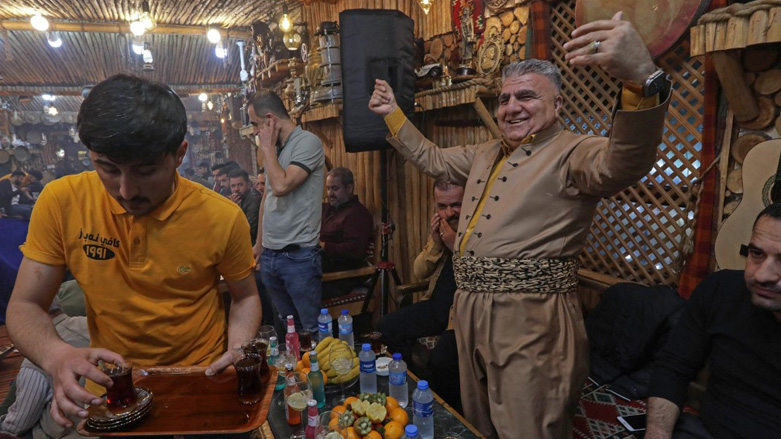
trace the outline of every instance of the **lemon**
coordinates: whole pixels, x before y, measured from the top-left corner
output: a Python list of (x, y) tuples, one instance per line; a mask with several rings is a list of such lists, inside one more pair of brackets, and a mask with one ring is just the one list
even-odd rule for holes
[(375, 402), (376, 403), (371, 403), (366, 411), (366, 415), (372, 423), (380, 423), (384, 421), (387, 414), (387, 410), (384, 406), (380, 404)]
[(351, 407), (352, 411), (359, 416), (364, 416), (369, 408), (371, 404), (367, 401), (362, 400), (359, 400), (352, 402)]

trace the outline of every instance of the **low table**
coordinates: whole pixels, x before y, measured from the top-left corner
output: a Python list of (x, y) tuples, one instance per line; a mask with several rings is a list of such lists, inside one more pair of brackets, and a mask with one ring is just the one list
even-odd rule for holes
[[(434, 439), (458, 438), (463, 439), (472, 439), (483, 438), (473, 426), (441, 399), (438, 395), (434, 394), (435, 398), (434, 409)], [(293, 430), (287, 423), (285, 415), (284, 391), (276, 391), (273, 396), (269, 409), (268, 418), (261, 431), (265, 439), (287, 439), (294, 431), (298, 431), (299, 426), (295, 426)], [(409, 395), (409, 403), (406, 409), (409, 415), (410, 422), (412, 422), (412, 393), (416, 387), (418, 379), (415, 375), (408, 371)], [(335, 406), (332, 402), (338, 395), (339, 389), (334, 392), (328, 391), (326, 395), (326, 405), (319, 413), (330, 410)], [(378, 391), (388, 394), (388, 377), (378, 376)], [(345, 389), (345, 396), (356, 396), (360, 391), (358, 382), (351, 387)], [(306, 410), (301, 415), (306, 420)]]

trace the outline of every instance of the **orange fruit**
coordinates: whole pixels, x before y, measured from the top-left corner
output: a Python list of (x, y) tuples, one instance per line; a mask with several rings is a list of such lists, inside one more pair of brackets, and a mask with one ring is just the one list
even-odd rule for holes
[(296, 365), (295, 370), (296, 372), (300, 372), (303, 370), (304, 366), (303, 361), (299, 360)]
[(400, 439), (404, 434), (404, 427), (399, 423), (395, 421), (391, 421), (384, 425), (385, 432), (384, 439)]
[(406, 426), (409, 422), (409, 416), (405, 409), (401, 408), (402, 407), (397, 407), (389, 412), (389, 416), (391, 420), (401, 424), (402, 427)]
[(323, 379), (323, 384), (324, 386), (327, 385), (328, 378), (327, 375), (328, 374), (322, 373)]
[(329, 430), (334, 431), (341, 431), (339, 427), (338, 418), (336, 417), (332, 417), (332, 418), (329, 422), (328, 426)]
[(349, 407), (352, 403), (353, 402), (358, 400), (358, 398), (353, 396), (352, 396), (345, 398), (345, 402), (344, 404)]
[(387, 396), (386, 400), (386, 404), (385, 406), (388, 413), (389, 413), (394, 409), (400, 406), (398, 402), (394, 397), (388, 396)]
[(360, 437), (357, 433), (354, 427), (348, 427), (348, 428), (344, 430), (344, 435), (345, 439), (360, 439)]
[(311, 368), (310, 359), (309, 357), (310, 353), (311, 352), (306, 352), (302, 357), (302, 361), (304, 369), (305, 368)]
[(375, 431), (377, 430), (371, 430), (370, 433), (364, 436), (363, 439), (383, 439), (379, 432)]
[(333, 408), (331, 412), (331, 417), (332, 419), (337, 417), (344, 413), (346, 409), (347, 408), (343, 405), (338, 405)]

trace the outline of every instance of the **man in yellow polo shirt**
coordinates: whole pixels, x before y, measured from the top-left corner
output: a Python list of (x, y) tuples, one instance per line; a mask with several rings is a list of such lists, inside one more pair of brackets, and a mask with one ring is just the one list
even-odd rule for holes
[(441, 149), (426, 139), (400, 111), (388, 83), (378, 80), (368, 107), (384, 117), (391, 134), (388, 140), (400, 153), (427, 174), (466, 186), (452, 263), (457, 285), (454, 301), (455, 332), (459, 357), (460, 384), (465, 417), (486, 437), (551, 439), (571, 437), (571, 418), (588, 371), (588, 346), (577, 293), (577, 258), (585, 242), (598, 201), (637, 181), (651, 169), (660, 141), (670, 86), (663, 72), (656, 68), (638, 33), (619, 13), (614, 19), (594, 22), (578, 28), (565, 46), (571, 65), (599, 65), (624, 84), (621, 102), (613, 118), (610, 138), (578, 135), (563, 129), (557, 118), (563, 104), (561, 72), (549, 61), (527, 60), (505, 66), (497, 116), (502, 138), (479, 144)]
[[(260, 322), (261, 308), (253, 275), (254, 266), (248, 221), (237, 205), (209, 189), (179, 177), (176, 171), (187, 150), (185, 109), (178, 97), (165, 85), (130, 76), (116, 75), (95, 86), (83, 103), (78, 118), (79, 134), (97, 170), (52, 181), (42, 192), (32, 218), (22, 262), (7, 313), (7, 324), (12, 339), (22, 353), (52, 376), (54, 387), (53, 419), (65, 426), (73, 425), (67, 416), (87, 417), (84, 404), (100, 404), (100, 398), (77, 385), (81, 376), (107, 387), (112, 381), (95, 366), (98, 360), (119, 362), (129, 359), (142, 366), (205, 366), (207, 375), (219, 373), (231, 363), (230, 350), (255, 335)], [(45, 315), (66, 268), (71, 271), (85, 292), (91, 348), (75, 349), (62, 341)], [(233, 301), (227, 323), (223, 303), (217, 288), (220, 275), (225, 279)]]

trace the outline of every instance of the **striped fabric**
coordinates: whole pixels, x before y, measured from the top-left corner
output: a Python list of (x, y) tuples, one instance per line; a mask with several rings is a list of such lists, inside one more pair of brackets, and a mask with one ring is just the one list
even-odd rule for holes
[[(678, 290), (681, 296), (688, 299), (696, 286), (710, 271), (713, 246), (713, 235), (716, 195), (717, 172), (709, 172), (704, 178), (696, 220), (693, 249), (692, 253), (688, 258), (684, 268), (679, 277)], [(700, 162), (700, 169), (702, 173), (716, 158), (716, 145), (720, 140), (718, 127), (719, 123), (718, 106), (718, 79), (709, 56), (707, 56), (705, 66), (705, 86), (702, 147)], [(726, 0), (712, 0), (710, 10), (726, 6)]]
[[(6, 397), (12, 381), (14, 381), (24, 358), (20, 353), (14, 351), (10, 353), (0, 361), (0, 402)], [(8, 335), (7, 330), (5, 325), (0, 325), (0, 347), (12, 345)]]
[(530, 25), (531, 38), (527, 38), (528, 45), (526, 49), (527, 58), (533, 58), (547, 60), (552, 60), (552, 40), (551, 42), (552, 35), (550, 9), (550, 4), (542, 0), (533, 0), (530, 5), (531, 27)]
[(44, 374), (38, 368), (23, 367), (17, 376), (16, 387), (17, 385), (16, 403), (11, 406), (7, 415), (3, 416), (0, 425), (0, 431), (13, 434), (19, 436), (33, 427), (40, 419), (47, 402), (51, 397), (51, 388)]

